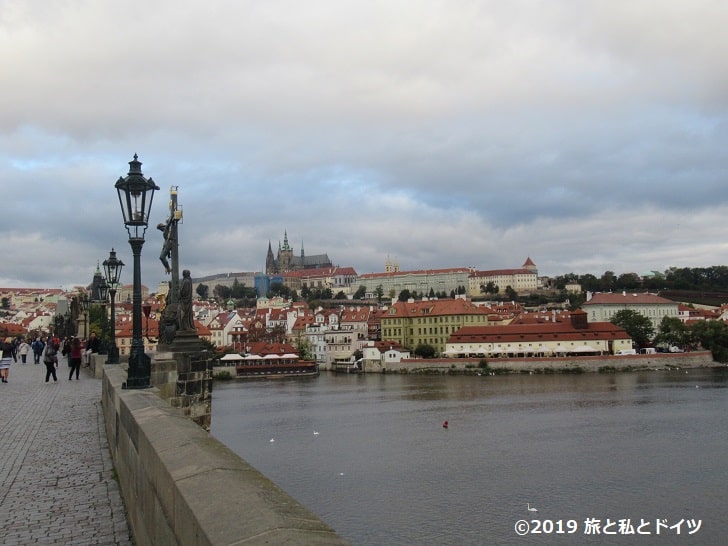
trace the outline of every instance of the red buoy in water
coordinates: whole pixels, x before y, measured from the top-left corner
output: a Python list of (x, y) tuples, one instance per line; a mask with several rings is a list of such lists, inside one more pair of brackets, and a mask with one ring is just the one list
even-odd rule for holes
[(448, 428), (449, 425), (447, 420), (445, 421), (444, 422), (442, 426), (444, 427), (442, 428)]

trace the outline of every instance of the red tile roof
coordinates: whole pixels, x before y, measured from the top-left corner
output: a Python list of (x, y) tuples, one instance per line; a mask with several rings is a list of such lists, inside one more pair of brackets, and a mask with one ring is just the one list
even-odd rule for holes
[(471, 272), (471, 268), (463, 267), (461, 268), (431, 269), (424, 270), (402, 271), (371, 273), (359, 275), (359, 279), (363, 279), (404, 276), (409, 275), (424, 275), (422, 274), (432, 275), (454, 273), (467, 273)]
[(447, 300), (433, 300), (409, 302), (396, 302), (382, 317), (381, 319), (423, 316), (468, 315), (490, 315), (490, 309), (484, 308), (462, 299), (449, 299)]
[(527, 269), (519, 268), (514, 269), (508, 269), (488, 270), (476, 271), (472, 273), (469, 277), (485, 277), (503, 275), (534, 275), (533, 271)]
[(594, 340), (615, 339), (629, 339), (630, 337), (625, 330), (613, 324), (606, 322), (600, 322), (588, 323), (587, 328), (581, 329), (574, 328), (570, 322), (562, 323), (526, 324), (496, 326), (470, 326), (461, 328), (452, 334), (447, 343), (472, 343), (476, 342), (499, 343), (534, 341)]
[(585, 302), (582, 306), (595, 305), (661, 305), (672, 304), (677, 305), (674, 301), (658, 296), (654, 294), (622, 292), (623, 293), (596, 293), (592, 295), (591, 299)]

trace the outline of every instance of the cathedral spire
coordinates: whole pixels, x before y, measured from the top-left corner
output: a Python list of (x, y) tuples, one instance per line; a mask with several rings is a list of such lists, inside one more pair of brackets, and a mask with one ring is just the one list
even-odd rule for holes
[(283, 246), (283, 250), (290, 250), (289, 242), (288, 239), (287, 234), (287, 230), (285, 230), (284, 233), (284, 239)]

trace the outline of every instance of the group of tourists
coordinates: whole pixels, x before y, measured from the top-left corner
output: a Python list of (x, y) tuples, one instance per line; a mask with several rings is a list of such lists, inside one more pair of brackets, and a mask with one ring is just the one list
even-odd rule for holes
[(74, 375), (78, 381), (81, 367), (89, 367), (91, 355), (99, 352), (100, 340), (93, 331), (87, 340), (82, 340), (75, 336), (62, 339), (50, 335), (45, 337), (39, 336), (32, 340), (21, 337), (13, 338), (8, 336), (2, 344), (2, 353), (0, 359), (0, 377), (3, 383), (7, 383), (11, 364), (20, 358), (22, 364), (27, 364), (28, 355), (32, 352), (34, 359), (34, 364), (38, 365), (42, 361), (46, 368), (45, 382), (49, 382), (51, 377), (57, 382), (57, 370), (59, 362), (59, 353), (66, 358), (70, 369), (68, 380), (72, 380)]

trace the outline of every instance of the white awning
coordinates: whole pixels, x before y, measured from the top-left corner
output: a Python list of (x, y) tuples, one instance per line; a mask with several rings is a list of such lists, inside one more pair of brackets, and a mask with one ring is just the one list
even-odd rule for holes
[(240, 355), (238, 354), (226, 354), (219, 360), (224, 361), (241, 361), (245, 359)]
[(584, 346), (578, 346), (571, 349), (570, 348), (570, 352), (576, 353), (587, 352), (598, 352), (598, 350), (592, 347), (587, 345), (582, 345)]

